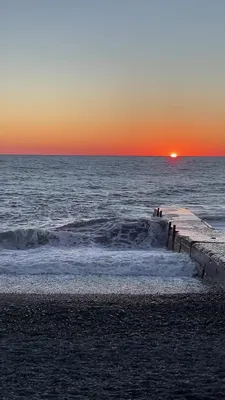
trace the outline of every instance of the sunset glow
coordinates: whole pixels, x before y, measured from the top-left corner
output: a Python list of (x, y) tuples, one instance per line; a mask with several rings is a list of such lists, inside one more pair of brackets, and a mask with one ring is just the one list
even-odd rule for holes
[(67, 0), (51, 2), (47, 0), (43, 2), (2, 2), (0, 19), (1, 55), (0, 126), (0, 153), (45, 154), (62, 154), (168, 156), (171, 152), (171, 145), (175, 144), (177, 155), (225, 155), (225, 54), (223, 50), (225, 41), (225, 2), (209, 2), (206, 8), (194, 1), (186, 2), (148, 2), (144, 0), (128, 2), (88, 2), (88, 6)]
[(175, 153), (171, 153), (170, 156), (172, 158), (177, 158), (177, 154)]

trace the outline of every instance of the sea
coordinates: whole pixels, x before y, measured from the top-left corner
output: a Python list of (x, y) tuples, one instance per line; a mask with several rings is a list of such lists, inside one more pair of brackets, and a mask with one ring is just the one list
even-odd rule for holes
[(178, 254), (167, 251), (164, 245), (166, 232), (164, 220), (152, 218), (154, 207), (175, 206), (186, 207), (214, 227), (225, 232), (225, 157), (179, 157), (175, 159), (163, 157), (47, 156), (21, 156), (1, 155), (0, 160), (0, 293), (55, 293), (108, 294), (112, 293), (151, 294), (195, 293), (209, 290), (208, 286), (196, 277), (195, 265), (186, 254)]

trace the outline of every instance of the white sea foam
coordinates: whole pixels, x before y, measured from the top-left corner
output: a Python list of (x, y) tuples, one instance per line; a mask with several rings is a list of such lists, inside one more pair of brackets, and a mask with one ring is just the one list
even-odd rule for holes
[(176, 254), (162, 249), (154, 250), (112, 250), (96, 247), (57, 248), (45, 245), (42, 249), (36, 248), (18, 251), (5, 249), (1, 254), (0, 281), (0, 292), (34, 293), (140, 293), (164, 293), (193, 292), (205, 290), (202, 284), (192, 276), (195, 274), (195, 265), (186, 254)]
[(11, 251), (5, 250), (1, 252), (0, 274), (31, 275), (49, 274), (58, 275), (83, 275), (81, 276), (94, 275), (123, 276), (178, 277), (192, 277), (195, 271), (194, 265), (187, 254), (178, 254), (161, 249), (149, 251), (143, 250), (112, 250), (96, 247), (89, 247), (67, 248), (59, 247), (55, 248), (46, 246), (41, 249), (34, 249), (17, 251), (15, 250)]

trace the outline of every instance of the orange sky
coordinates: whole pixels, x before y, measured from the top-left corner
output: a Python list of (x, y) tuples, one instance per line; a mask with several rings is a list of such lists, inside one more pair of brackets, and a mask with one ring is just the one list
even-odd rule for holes
[(123, 155), (166, 155), (174, 151), (181, 155), (225, 155), (225, 124), (206, 124), (190, 122), (188, 123), (171, 121), (169, 122), (160, 122), (150, 125), (144, 125), (121, 127), (119, 125), (115, 126), (98, 127), (94, 129), (93, 125), (89, 127), (75, 127), (35, 124), (31, 126), (14, 127), (8, 126), (2, 128), (0, 141), (1, 153), (46, 154), (106, 154), (110, 155), (114, 154)]
[(136, 2), (88, 2), (88, 7), (81, 4), (77, 7), (76, 2), (55, 0), (53, 8), (51, 1), (45, 0), (45, 7), (41, 1), (34, 6), (33, 2), (6, 2), (2, 5), (0, 17), (1, 57), (0, 124), (0, 153), (49, 154), (166, 155), (174, 151), (180, 155), (225, 155), (225, 2), (211, 2), (207, 0), (176, 2), (165, 0), (150, 2), (143, 0)]
[[(47, 154), (106, 154), (111, 155), (115, 154), (122, 155), (167, 155), (174, 151), (180, 155), (225, 155), (225, 116), (222, 112), (196, 111), (187, 107), (182, 109), (177, 114), (172, 107), (153, 106), (149, 105), (149, 110), (138, 109), (130, 105), (123, 108), (118, 98), (117, 107), (107, 104), (97, 109), (89, 102), (88, 107), (62, 107), (55, 105), (55, 109), (43, 104), (38, 107), (31, 108), (27, 101), (18, 103), (8, 101), (1, 109), (0, 153)], [(98, 102), (104, 104), (101, 98)]]

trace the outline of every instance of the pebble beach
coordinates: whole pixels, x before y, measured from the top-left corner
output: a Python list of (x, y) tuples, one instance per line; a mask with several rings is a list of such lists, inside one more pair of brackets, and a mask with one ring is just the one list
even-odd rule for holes
[(221, 291), (202, 294), (162, 295), (40, 295), (0, 294), (0, 321), (2, 369), (0, 377), (1, 398), (5, 400), (30, 399), (101, 399), (145, 399), (207, 400), (225, 399), (225, 295)]

